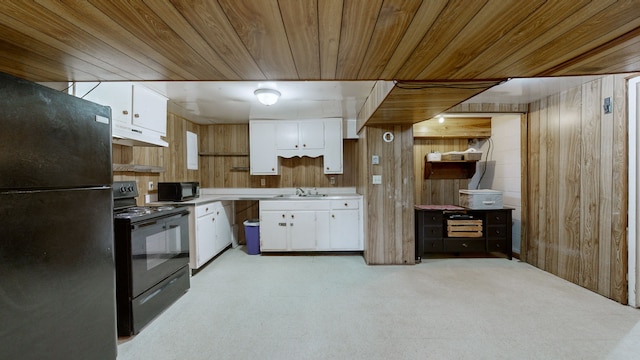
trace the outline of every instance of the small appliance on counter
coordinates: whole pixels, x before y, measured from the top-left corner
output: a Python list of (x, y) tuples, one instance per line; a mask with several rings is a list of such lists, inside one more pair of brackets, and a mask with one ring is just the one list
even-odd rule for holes
[(199, 193), (200, 187), (199, 182), (158, 182), (158, 201), (180, 202), (194, 199), (199, 197)]

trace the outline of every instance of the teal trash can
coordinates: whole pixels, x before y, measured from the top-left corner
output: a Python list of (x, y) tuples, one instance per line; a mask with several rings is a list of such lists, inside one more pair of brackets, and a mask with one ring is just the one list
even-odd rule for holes
[(260, 248), (259, 225), (259, 219), (250, 219), (243, 222), (245, 231), (246, 244), (247, 248), (247, 253), (250, 255), (255, 255), (260, 254)]

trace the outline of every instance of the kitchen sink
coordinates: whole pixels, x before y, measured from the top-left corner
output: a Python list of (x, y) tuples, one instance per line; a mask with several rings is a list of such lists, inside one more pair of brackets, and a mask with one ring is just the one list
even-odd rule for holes
[(302, 199), (319, 198), (323, 198), (328, 196), (325, 194), (307, 194), (303, 195), (287, 194), (280, 194), (282, 195), (277, 195), (276, 198), (296, 199)]

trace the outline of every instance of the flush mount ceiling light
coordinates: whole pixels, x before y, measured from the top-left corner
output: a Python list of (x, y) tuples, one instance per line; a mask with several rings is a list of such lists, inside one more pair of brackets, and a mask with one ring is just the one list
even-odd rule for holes
[(282, 94), (278, 91), (273, 89), (258, 89), (253, 92), (261, 103), (268, 106), (276, 103), (281, 95)]

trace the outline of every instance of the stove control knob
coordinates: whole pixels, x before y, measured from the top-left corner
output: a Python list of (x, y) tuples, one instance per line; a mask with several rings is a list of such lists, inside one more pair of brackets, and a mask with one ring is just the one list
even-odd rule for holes
[(126, 189), (130, 192), (133, 192), (134, 189), (133, 186), (130, 186)]
[(126, 187), (122, 186), (120, 189), (121, 194), (122, 193), (125, 193), (126, 191)]

